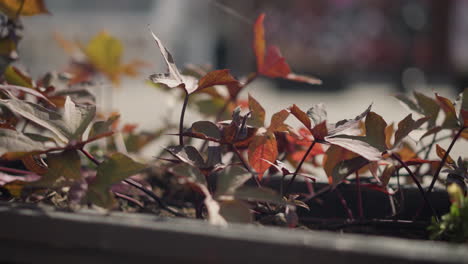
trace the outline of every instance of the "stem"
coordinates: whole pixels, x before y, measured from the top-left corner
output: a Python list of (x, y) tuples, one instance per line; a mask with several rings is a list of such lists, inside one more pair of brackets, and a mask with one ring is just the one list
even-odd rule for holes
[(144, 205), (142, 203), (135, 199), (126, 195), (122, 194), (123, 193), (114, 192), (114, 195), (117, 197), (130, 202), (136, 205), (142, 209), (145, 209)]
[(357, 170), (355, 174), (356, 176), (356, 182), (358, 194), (357, 193), (358, 205), (358, 209), (359, 217), (360, 219), (364, 218), (363, 210), (362, 195), (360, 181), (360, 177), (358, 172)]
[(459, 138), (463, 131), (466, 127), (461, 127), (451, 142), (441, 161), (441, 162), (436, 171), (434, 175), (430, 185), (427, 191), (427, 193), (430, 193), (432, 190), (439, 176), (439, 174), (447, 159), (451, 150), (453, 147), (457, 139)]
[(26, 0), (22, 0), (21, 3), (21, 4), (15, 15), (15, 19), (16, 21), (19, 17), (21, 13), (21, 11), (22, 11)]
[[(422, 148), (418, 151), (415, 153), (418, 154), (418, 155), (424, 151), (429, 148), (432, 148), (432, 145), (430, 144), (428, 145), (427, 145)], [(444, 136), (435, 140), (434, 140), (433, 144), (434, 144), (443, 140), (447, 139), (451, 137), (451, 135), (446, 135), (448, 136)]]
[[(161, 208), (175, 215), (176, 216), (182, 217), (186, 217), (186, 215), (178, 212), (167, 206), (162, 199), (155, 194), (151, 191), (145, 188), (141, 184), (137, 182), (132, 179), (128, 178), (129, 179), (125, 179), (122, 181), (138, 189), (156, 201)], [(80, 149), (79, 149), (85, 156), (98, 166), (101, 164), (94, 156), (87, 151), (82, 148)]]
[(354, 220), (354, 217), (352, 212), (348, 206), (346, 201), (340, 191), (336, 187), (335, 191), (343, 206), (348, 215), (348, 217), (350, 220)]
[(307, 150), (305, 154), (302, 158), (298, 166), (293, 174), (293, 175), (288, 184), (285, 190), (285, 194), (287, 194), (288, 193), (291, 186), (300, 170), (307, 157), (313, 148), (316, 143), (315, 139), (311, 144), (309, 148)]
[(184, 118), (186, 110), (186, 108), (188, 104), (189, 95), (187, 91), (184, 89), (185, 94), (184, 99), (183, 106), (181, 112), (179, 126), (179, 145), (183, 146), (184, 145), (183, 136), (183, 130)]
[(439, 218), (434, 208), (430, 202), (424, 191), (424, 190), (416, 177), (403, 160), (401, 160), (399, 156), (393, 153), (392, 154), (392, 158), (396, 159), (405, 169), (410, 175), (417, 186), (425, 202), (430, 208), (434, 217), (435, 217), (436, 221), (439, 222)]

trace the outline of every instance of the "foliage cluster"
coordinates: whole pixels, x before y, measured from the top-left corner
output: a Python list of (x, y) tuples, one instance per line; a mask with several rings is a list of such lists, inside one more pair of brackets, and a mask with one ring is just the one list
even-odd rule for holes
[[(250, 222), (281, 215), (284, 225), (295, 227), (301, 222), (296, 213), (297, 206), (307, 208), (306, 202), (326, 192), (334, 192), (338, 184), (356, 184), (359, 196), (362, 187), (382, 192), (391, 197), (400, 189), (399, 170), (404, 169), (409, 182), (417, 186), (427, 206), (433, 209), (429, 197), (436, 183), (455, 182), (466, 192), (466, 160), (461, 156), (456, 163), (449, 155), (455, 141), (468, 139), (468, 88), (461, 95), (458, 103), (436, 94), (432, 97), (414, 91), (414, 99), (404, 95), (395, 96), (417, 115), (415, 120), (412, 113), (396, 124), (387, 122), (369, 106), (353, 118), (330, 123), (325, 105), (317, 104), (305, 111), (294, 105), (271, 115), (268, 124), (266, 112), (259, 101), (249, 94), (246, 102), (239, 94), (257, 78), (283, 78), (316, 85), (322, 83), (318, 79), (293, 73), (277, 47), (265, 44), (264, 13), (256, 19), (253, 29), (253, 48), (257, 69), (246, 77), (236, 78), (226, 69), (212, 70), (206, 67), (192, 66), (180, 71), (170, 53), (155, 34), (151, 34), (167, 66), (168, 72), (150, 75), (153, 85), (181, 97), (182, 107), (179, 124), (167, 124), (155, 131), (138, 131), (134, 125), (119, 125), (119, 114), (97, 113), (94, 97), (89, 90), (96, 76), (103, 76), (116, 86), (122, 76), (136, 76), (140, 67), (145, 67), (145, 62), (135, 61), (125, 64), (121, 62), (123, 47), (119, 40), (104, 32), (97, 35), (86, 45), (71, 42), (57, 35), (58, 42), (72, 57), (66, 73), (48, 74), (36, 80), (10, 63), (16, 59), (16, 48), (20, 40), (21, 16), (48, 13), (42, 1), (7, 0), (0, 3), (0, 11), (4, 12), (0, 42), (0, 71), (1, 75), (0, 96), (0, 182), (4, 199), (34, 202), (47, 202), (63, 208), (75, 209), (85, 205), (114, 210), (163, 211), (176, 216), (207, 218), (212, 224), (224, 225), (230, 222)], [(326, 189), (304, 194), (294, 192), (292, 186), (298, 175), (311, 187), (315, 180), (309, 167), (322, 167), (330, 182)], [(149, 143), (169, 133), (168, 137), (177, 136), (179, 142), (169, 146), (152, 162), (143, 162), (138, 153)], [(207, 119), (194, 122), (186, 128), (184, 117), (187, 107), (197, 110)], [(429, 144), (415, 146), (407, 135), (416, 131), (422, 132), (420, 139), (433, 137)], [(282, 183), (278, 191), (268, 188), (268, 181), (279, 175)], [(294, 128), (286, 122), (288, 118), (298, 119), (302, 127)], [(459, 217), (461, 204), (452, 208), (451, 219)], [(452, 141), (447, 149), (435, 143), (448, 138)], [(443, 167), (450, 169), (447, 180), (440, 178)], [(431, 178), (428, 188), (422, 186), (423, 178)], [(434, 147), (439, 159), (429, 159)], [(397, 178), (398, 185), (390, 185), (391, 178)], [(434, 218), (438, 221), (437, 211), (433, 210)], [(359, 218), (365, 217), (360, 207)], [(443, 221), (451, 221), (445, 215)]]

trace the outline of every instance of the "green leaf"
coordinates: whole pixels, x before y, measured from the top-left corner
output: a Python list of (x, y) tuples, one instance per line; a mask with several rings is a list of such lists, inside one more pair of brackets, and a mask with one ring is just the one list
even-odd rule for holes
[(25, 135), (19, 132), (12, 130), (8, 129), (0, 128), (0, 156), (11, 156), (8, 158), (15, 158), (13, 159), (19, 158), (29, 152), (42, 151), (46, 149), (43, 143), (36, 141)]
[(106, 133), (111, 131), (111, 128), (115, 121), (116, 122), (119, 118), (121, 116), (117, 115), (112, 115), (105, 121), (100, 121), (94, 122), (89, 133), (88, 138), (92, 138), (97, 136), (98, 135)]
[(232, 223), (250, 223), (253, 221), (252, 214), (250, 208), (248, 204), (244, 202), (236, 200), (232, 200), (228, 201), (223, 201), (219, 202), (220, 208), (219, 213), (227, 222)]
[(217, 180), (216, 197), (223, 195), (233, 195), (236, 190), (241, 186), (249, 179), (252, 177), (252, 174), (247, 171), (243, 168), (238, 166), (231, 166), (224, 169), (219, 175)]
[(235, 191), (234, 196), (235, 199), (253, 201), (265, 202), (269, 202), (277, 204), (286, 204), (286, 201), (277, 193), (273, 190), (268, 188), (260, 187), (261, 188), (255, 187), (245, 186), (240, 188), (239, 188)]
[(63, 177), (65, 180), (65, 182), (73, 182), (81, 179), (81, 162), (79, 154), (76, 150), (70, 149), (72, 150), (65, 150), (59, 153), (51, 153), (47, 154), (47, 164), (48, 168), (47, 171), (38, 182), (33, 183), (34, 186), (45, 186), (47, 187), (54, 184)]
[(193, 123), (191, 128), (191, 132), (197, 134), (201, 134), (209, 138), (215, 139), (217, 140), (221, 140), (221, 133), (218, 127), (213, 123), (209, 121), (198, 121)]
[(204, 186), (207, 186), (206, 178), (205, 177), (198, 168), (192, 166), (188, 164), (179, 164), (171, 168), (170, 169), (171, 174), (172, 173), (178, 177), (182, 177), (187, 179), (198, 184), (200, 184)]
[(263, 127), (265, 122), (265, 116), (266, 114), (264, 109), (257, 100), (255, 100), (249, 93), (248, 98), (248, 100), (249, 108), (251, 112), (251, 117), (247, 122), (247, 124), (256, 127)]
[(17, 68), (13, 66), (8, 66), (5, 71), (4, 73), (4, 77), (8, 84), (20, 86), (29, 88), (33, 88), (34, 87), (32, 79), (23, 72)]
[(89, 201), (99, 206), (106, 208), (110, 208), (113, 204), (114, 200), (109, 190), (112, 185), (121, 181), (137, 173), (146, 168), (147, 165), (136, 162), (129, 157), (121, 153), (114, 153), (99, 165), (97, 169), (97, 174), (95, 180), (89, 185), (89, 189), (87, 195)]

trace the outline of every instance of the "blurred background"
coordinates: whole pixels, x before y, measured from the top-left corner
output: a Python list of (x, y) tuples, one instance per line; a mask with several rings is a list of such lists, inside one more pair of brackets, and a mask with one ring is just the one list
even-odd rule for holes
[(435, 91), (452, 99), (466, 86), (468, 78), (468, 53), (464, 51), (468, 46), (468, 1), (460, 0), (292, 0), (257, 0), (247, 1), (225, 0), (141, 0), (137, 1), (127, 0), (45, 0), (51, 14), (24, 19), (24, 38), (20, 45), (20, 64), (27, 65), (27, 70), (34, 76), (39, 76), (50, 70), (63, 69), (69, 61), (69, 57), (54, 40), (53, 34), (58, 31), (64, 38), (84, 43), (104, 29), (124, 42), (126, 59), (140, 59), (149, 63), (140, 77), (123, 81), (119, 88), (109, 92), (105, 90), (96, 92), (105, 102), (107, 108), (114, 108), (122, 113), (122, 120), (139, 124), (144, 128), (154, 128), (163, 115), (167, 115), (166, 108), (174, 107), (174, 117), (178, 116), (179, 106), (171, 104), (173, 97), (144, 83), (149, 74), (164, 72), (165, 66), (158, 50), (147, 29), (148, 23), (171, 52), (180, 68), (187, 63), (212, 65), (216, 68), (230, 68), (237, 78), (256, 69), (252, 46), (252, 25), (259, 13), (266, 12), (265, 26), (267, 43), (278, 45), (294, 72), (313, 75), (323, 80), (323, 85), (315, 86), (280, 80), (258, 79), (249, 88), (249, 92), (264, 105), (269, 115), (294, 103), (306, 109), (319, 102), (327, 103), (330, 120), (353, 117), (373, 102), (375, 111), (383, 116), (388, 122), (400, 120), (410, 112), (389, 96), (398, 92), (406, 93), (415, 89), (427, 93)]

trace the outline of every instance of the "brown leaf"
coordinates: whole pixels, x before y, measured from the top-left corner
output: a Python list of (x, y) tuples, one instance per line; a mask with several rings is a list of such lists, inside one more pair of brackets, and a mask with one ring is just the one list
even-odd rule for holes
[(251, 114), (251, 118), (246, 123), (255, 127), (263, 127), (265, 122), (265, 116), (266, 114), (264, 109), (257, 100), (255, 100), (249, 93), (248, 100), (249, 108), (252, 113)]
[(295, 104), (289, 108), (289, 110), (306, 128), (310, 130), (312, 127), (311, 121), (308, 115), (297, 106)]
[[(268, 132), (262, 135), (258, 135), (254, 137), (249, 145), (248, 150), (248, 158), (250, 166), (258, 173), (259, 180), (261, 180), (265, 171), (271, 167), (271, 163), (274, 163), (278, 155), (278, 152), (276, 139), (273, 133)], [(269, 161), (270, 163), (266, 162)]]
[(22, 16), (31, 16), (41, 14), (49, 14), (49, 11), (47, 9), (43, 0), (2, 0), (0, 3), (0, 10), (4, 13), (10, 18), (16, 18), (17, 13)]
[(436, 97), (439, 104), (442, 109), (445, 113), (445, 118), (442, 127), (447, 128), (455, 128), (459, 127), (459, 126), (456, 113), (455, 108), (452, 102), (448, 99), (444, 97), (440, 96), (436, 93)]
[(324, 121), (320, 123), (314, 126), (314, 127), (311, 131), (312, 134), (315, 140), (321, 142), (325, 141), (325, 137), (329, 134), (328, 131), (327, 127), (327, 123), (328, 122)]
[(331, 145), (328, 149), (325, 154), (323, 161), (323, 167), (326, 174), (328, 178), (330, 184), (337, 184), (337, 182), (334, 182), (333, 175), (333, 171), (334, 169), (341, 161), (357, 157), (357, 154), (354, 153), (343, 148), (339, 146)]
[(379, 115), (374, 112), (369, 112), (366, 118), (365, 124), (366, 130), (366, 138), (368, 143), (383, 152), (387, 150), (386, 140), (385, 129), (386, 131), (387, 124), (383, 118)]
[(418, 128), (425, 122), (430, 118), (428, 117), (423, 118), (416, 120), (416, 121), (412, 119), (412, 114), (407, 115), (403, 120), (398, 123), (398, 128), (396, 132), (395, 133), (395, 139), (394, 146), (395, 146), (405, 137), (411, 132), (416, 129)]
[(276, 113), (272, 116), (270, 125), (268, 129), (268, 131), (273, 132), (282, 132), (287, 131), (288, 126), (285, 124), (284, 123), (284, 122), (287, 118), (289, 116), (289, 112), (286, 110), (282, 110)]
[(207, 74), (199, 80), (197, 89), (194, 92), (202, 90), (202, 89), (216, 85), (234, 85), (238, 83), (238, 81), (230, 74), (230, 70), (226, 69), (222, 69), (224, 70), (218, 70), (212, 71)]
[[(437, 155), (441, 160), (446, 154), (446, 150), (439, 146), (441, 145), (437, 144), (436, 145), (436, 151)], [(446, 159), (446, 163), (448, 163), (450, 165), (456, 165), (455, 162), (449, 154)]]

